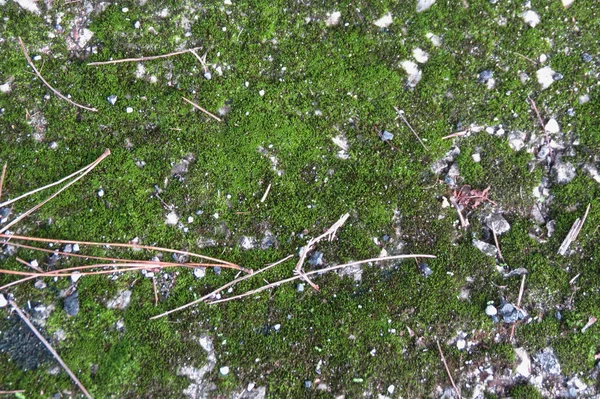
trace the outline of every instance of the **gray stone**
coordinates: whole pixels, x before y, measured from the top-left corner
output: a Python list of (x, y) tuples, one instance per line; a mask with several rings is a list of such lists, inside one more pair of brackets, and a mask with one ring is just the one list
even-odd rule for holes
[(80, 308), (79, 303), (78, 296), (78, 292), (76, 291), (70, 295), (65, 298), (63, 303), (64, 309), (68, 316), (75, 317), (78, 313)]
[(388, 131), (384, 131), (380, 136), (382, 141), (389, 141), (393, 139), (394, 135)]
[(561, 368), (557, 358), (552, 348), (551, 347), (547, 347), (541, 351), (537, 353), (533, 356), (534, 362), (540, 366), (543, 370), (552, 375), (560, 375), (561, 371)]
[(491, 229), (497, 234), (502, 234), (510, 230), (510, 225), (504, 218), (501, 213), (495, 213), (486, 218), (486, 222), (487, 226)]
[(117, 101), (117, 96), (115, 95), (111, 95), (107, 97), (107, 101), (112, 105), (115, 105)]
[(557, 184), (566, 184), (575, 178), (576, 174), (575, 167), (571, 163), (567, 162), (563, 163), (562, 161), (557, 161), (552, 168), (551, 173), (554, 180)]
[(525, 145), (525, 139), (526, 135), (524, 132), (518, 131), (511, 131), (508, 135), (508, 143), (511, 149), (515, 150), (513, 151), (518, 151), (522, 149)]
[(586, 53), (583, 53), (582, 56), (582, 60), (585, 62), (590, 62), (594, 59), (593, 58), (590, 54)]
[(432, 173), (436, 175), (440, 175), (444, 173), (447, 169), (449, 166), (448, 162), (444, 160), (440, 160), (436, 161), (432, 164), (430, 169)]
[(433, 272), (431, 268), (429, 267), (427, 263), (419, 263), (418, 266), (420, 272), (422, 276), (427, 277), (428, 277), (433, 274)]
[(496, 247), (492, 245), (476, 239), (475, 238), (472, 242), (475, 247), (485, 254), (492, 257), (495, 257), (497, 253), (497, 249)]
[(129, 290), (125, 290), (119, 292), (116, 296), (107, 302), (107, 307), (110, 309), (126, 309), (129, 305), (131, 300), (131, 296), (132, 292)]
[(323, 253), (318, 251), (316, 251), (309, 257), (308, 262), (311, 266), (319, 266), (323, 264)]
[(480, 73), (479, 73), (477, 81), (479, 82), (477, 83), (483, 84), (487, 82), (489, 80), (493, 78), (493, 72), (490, 70), (485, 70)]

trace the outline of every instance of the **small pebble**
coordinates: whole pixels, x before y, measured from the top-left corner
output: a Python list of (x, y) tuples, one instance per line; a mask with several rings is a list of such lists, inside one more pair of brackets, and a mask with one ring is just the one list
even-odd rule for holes
[(493, 72), (490, 70), (485, 70), (480, 73), (479, 73), (477, 81), (481, 84), (485, 83), (489, 80), (493, 78)]
[(393, 385), (389, 385), (387, 389), (387, 392), (391, 395), (393, 394), (395, 390), (395, 386)]
[(226, 375), (230, 372), (230, 370), (228, 366), (224, 366), (219, 369), (221, 375), (225, 376)]
[(465, 349), (466, 345), (466, 341), (463, 339), (458, 339), (456, 345), (459, 350), (461, 350)]
[(101, 189), (97, 191), (98, 198), (99, 197), (103, 197), (105, 193), (103, 189)]
[(594, 59), (593, 58), (590, 54), (586, 53), (583, 53), (582, 56), (583, 61), (586, 62), (590, 62)]
[(433, 274), (433, 273), (432, 269), (430, 269), (427, 263), (419, 263), (418, 267), (419, 267), (420, 272), (424, 277), (428, 277)]
[(81, 273), (76, 271), (71, 276), (71, 277), (72, 282), (77, 282), (82, 276), (82, 274)]
[(131, 107), (127, 107), (126, 110), (127, 113), (131, 113), (133, 112), (133, 108)]
[(203, 75), (205, 79), (210, 80), (211, 80), (212, 76), (211, 72), (209, 71), (208, 71), (203, 74)]
[(389, 141), (393, 139), (394, 135), (388, 131), (384, 131), (381, 135), (381, 140), (385, 142), (385, 141)]
[(310, 380), (306, 380), (305, 383), (305, 388), (310, 388), (312, 386), (312, 382)]
[(481, 161), (481, 157), (479, 153), (474, 153), (473, 155), (472, 153), (472, 158), (475, 163), (479, 163)]
[(115, 105), (117, 101), (117, 98), (119, 98), (115, 95), (111, 95), (107, 97), (107, 100), (111, 105)]
[(73, 317), (77, 315), (79, 311), (79, 307), (78, 292), (76, 291), (64, 299), (64, 309), (68, 316), (69, 316)]
[(0, 294), (0, 308), (7, 306), (8, 302), (7, 300), (3, 294)]
[(45, 282), (41, 280), (37, 280), (34, 284), (34, 287), (37, 289), (45, 289), (47, 285), (46, 284)]
[(497, 315), (498, 311), (497, 311), (496, 307), (490, 304), (486, 307), (485, 312), (488, 316), (493, 316)]
[(297, 286), (297, 292), (304, 292), (304, 284), (300, 283)]
[(259, 93), (259, 94), (261, 97), (264, 96), (265, 92), (264, 90), (260, 90)]
[(280, 330), (281, 326), (281, 324), (277, 324), (273, 326), (273, 328), (276, 332)]

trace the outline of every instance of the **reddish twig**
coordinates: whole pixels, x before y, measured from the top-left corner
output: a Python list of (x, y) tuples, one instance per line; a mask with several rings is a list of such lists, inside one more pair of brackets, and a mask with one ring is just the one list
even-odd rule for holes
[(165, 58), (181, 54), (188, 53), (188, 52), (192, 53), (196, 50), (202, 47), (195, 47), (197, 48), (183, 50), (161, 55), (140, 57), (138, 58), (129, 58), (114, 60), (105, 61), (97, 62), (93, 62), (86, 64), (89, 66), (93, 66), (113, 64), (131, 62), (140, 62), (152, 60), (157, 59)]
[(218, 117), (200, 106), (197, 104), (184, 97), (182, 97), (183, 99), (194, 107), (198, 109), (219, 122), (223, 121)]

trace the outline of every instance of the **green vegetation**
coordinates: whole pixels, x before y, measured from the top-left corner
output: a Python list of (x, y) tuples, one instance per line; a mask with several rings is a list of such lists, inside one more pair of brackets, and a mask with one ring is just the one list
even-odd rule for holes
[[(201, 280), (182, 270), (155, 307), (152, 281), (132, 272), (113, 279), (102, 276), (83, 278), (77, 283), (81, 312), (68, 318), (59, 295), (71, 282), (47, 280), (44, 291), (27, 284), (9, 290), (22, 307), (28, 301), (56, 305), (45, 326), (46, 335), (95, 398), (181, 397), (190, 380), (178, 372), (183, 365), (202, 368), (208, 356), (197, 342), (202, 335), (212, 337), (217, 365), (205, 378), (215, 384), (214, 395), (228, 395), (252, 383), (267, 387), (267, 398), (382, 395), (392, 383), (401, 397), (422, 397), (449, 383), (434, 342), (439, 339), (455, 379), (464, 388), (462, 371), (472, 367), (515, 368), (515, 354), (508, 340), (510, 326), (495, 323), (483, 312), (488, 301), (517, 301), (520, 278), (503, 279), (493, 260), (472, 246), (472, 238), (483, 239), (483, 217), (490, 203), (471, 213), (469, 230), (458, 229), (456, 210), (442, 207), (442, 197), (452, 193), (442, 179), (431, 172), (431, 165), (458, 144), (459, 182), (483, 190), (490, 185), (490, 196), (512, 226), (499, 240), (506, 265), (529, 270), (522, 304), (533, 320), (516, 328), (514, 345), (525, 347), (530, 355), (549, 345), (554, 348), (565, 375), (592, 370), (598, 350), (598, 325), (580, 333), (590, 317), (600, 315), (598, 226), (600, 185), (580, 168), (596, 161), (600, 149), (597, 34), (600, 6), (593, 0), (578, 0), (566, 11), (559, 2), (532, 4), (543, 22), (531, 29), (520, 19), (520, 5), (468, 0), (469, 8), (440, 1), (422, 14), (406, 2), (340, 2), (332, 8), (291, 1), (173, 2), (106, 4), (86, 15), (83, 3), (57, 2), (45, 17), (29, 13), (11, 1), (1, 7), (0, 84), (10, 82), (11, 92), (0, 94), (0, 165), (8, 164), (2, 198), (11, 198), (74, 172), (109, 148), (113, 154), (89, 175), (13, 229), (16, 233), (58, 239), (123, 242), (139, 237), (142, 243), (205, 253), (255, 269), (294, 253), (347, 212), (352, 214), (334, 241), (317, 245), (328, 264), (373, 257), (381, 253), (433, 253), (430, 278), (421, 276), (414, 260), (364, 266), (361, 282), (334, 274), (317, 277), (320, 293), (290, 284), (241, 300), (213, 306), (203, 305), (155, 321), (148, 318), (202, 296), (235, 277), (233, 271), (210, 272)], [(575, 153), (562, 156), (578, 168), (576, 178), (566, 185), (552, 187), (548, 218), (556, 221), (555, 233), (540, 243), (529, 213), (536, 199), (531, 194), (545, 173), (541, 163), (530, 169), (534, 154), (510, 149), (507, 138), (480, 131), (451, 141), (440, 138), (475, 124), (542, 134), (527, 97), (534, 99), (545, 121), (554, 115), (569, 143), (576, 139)], [(51, 374), (52, 361), (26, 372), (5, 353), (0, 353), (0, 389), (26, 389), (25, 397), (32, 398), (79, 392), (65, 373)], [(87, 62), (162, 54), (199, 46), (213, 75), (205, 80), (201, 64), (191, 53), (147, 62), (87, 67)], [(30, 71), (16, 39), (21, 37), (43, 76), (62, 93), (99, 109), (97, 114), (75, 108), (53, 95)], [(416, 89), (409, 88), (400, 61), (410, 59), (416, 46), (430, 54)], [(563, 239), (589, 202), (592, 208), (571, 256), (555, 255)], [(72, 21), (95, 32), (85, 50), (69, 50), (66, 42)], [(542, 91), (535, 77), (541, 54), (563, 78)], [(261, 240), (269, 230), (278, 240), (273, 248), (244, 250), (238, 244), (243, 235)], [(106, 302), (122, 289), (132, 289), (131, 305), (125, 310), (107, 309)], [(263, 275), (269, 283), (291, 275), (295, 263), (287, 262)], [(230, 110), (219, 123), (182, 101), (184, 96), (214, 113), (226, 107)], [(428, 146), (426, 152), (393, 109), (398, 106)], [(461, 330), (476, 344), (471, 351), (459, 351), (453, 343)], [(332, 139), (340, 134), (347, 138), (349, 159), (340, 159)], [(506, 392), (515, 397), (538, 397), (534, 387), (521, 384)], [(171, 204), (189, 231), (163, 223)], [(172, 176), (172, 168), (189, 154), (194, 156), (186, 175)], [(477, 82), (479, 72), (491, 70), (497, 83), (492, 90)], [(40, 194), (17, 203), (12, 215), (25, 210), (45, 197)], [(263, 285), (258, 277), (235, 286), (235, 294)], [(372, 22), (391, 11), (395, 22), (381, 30)], [(96, 250), (97, 255), (144, 257), (149, 254)], [(327, 12), (341, 11), (340, 25), (326, 26)], [(13, 257), (0, 260), (1, 268), (23, 269)], [(395, 134), (390, 144), (379, 140), (376, 128)], [(40, 254), (19, 250), (21, 259), (44, 261)], [(8, 310), (1, 309), (0, 332), (9, 326)], [(213, 238), (218, 245), (198, 250), (198, 241)], [(426, 36), (431, 32), (441, 37), (442, 45), (436, 48)], [(55, 30), (56, 13), (62, 13), (62, 32)], [(584, 51), (595, 57), (592, 63), (581, 60)], [(218, 374), (221, 366), (231, 367), (228, 376)], [(54, 339), (58, 330), (66, 332), (66, 340)], [(581, 94), (589, 94), (590, 102), (579, 104)], [(260, 201), (270, 183), (272, 188), (265, 202)], [(105, 99), (112, 95), (119, 97), (114, 106)], [(472, 161), (474, 152), (482, 155), (479, 164)], [(14, 280), (2, 275), (0, 285)], [(519, 72), (531, 78), (522, 84)], [(579, 273), (575, 286), (568, 282)]]

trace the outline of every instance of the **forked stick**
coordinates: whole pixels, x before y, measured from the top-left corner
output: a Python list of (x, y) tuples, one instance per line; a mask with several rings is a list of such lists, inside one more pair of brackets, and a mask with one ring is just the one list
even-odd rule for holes
[(27, 316), (23, 313), (15, 302), (11, 299), (8, 300), (12, 308), (42, 343), (50, 352), (75, 383), (81, 390), (88, 399), (92, 399), (92, 397), (86, 389), (75, 375), (69, 368), (50, 344), (42, 335), (37, 329), (31, 322)]
[(34, 71), (38, 77), (55, 95), (73, 105), (80, 108), (90, 111), (95, 112), (99, 111), (95, 108), (88, 107), (77, 103), (71, 100), (52, 87), (43, 77), (40, 73), (35, 66), (28, 53), (21, 38), (22, 37), (18, 37), (19, 42), (23, 52), (26, 58), (28, 63)]

